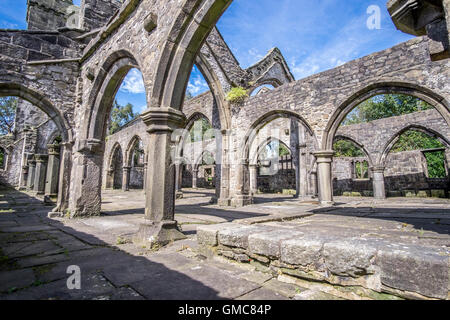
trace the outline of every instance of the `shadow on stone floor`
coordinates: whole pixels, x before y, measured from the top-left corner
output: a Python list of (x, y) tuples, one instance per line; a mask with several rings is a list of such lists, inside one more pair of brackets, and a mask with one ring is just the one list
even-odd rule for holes
[[(180, 299), (184, 300), (201, 299), (221, 299), (218, 291), (180, 272), (170, 269), (163, 264), (150, 261), (146, 258), (132, 255), (100, 240), (91, 234), (87, 235), (64, 225), (58, 221), (47, 218), (47, 214), (52, 207), (44, 207), (37, 199), (16, 190), (0, 190), (0, 201), (4, 202), (0, 217), (0, 246), (1, 250), (0, 269), (0, 299), (105, 299), (148, 299), (165, 300)], [(69, 265), (78, 265), (81, 270), (81, 290), (67, 290), (66, 280), (70, 276), (66, 272)], [(178, 268), (186, 262), (181, 255), (173, 264)], [(187, 273), (194, 272), (187, 268)]]

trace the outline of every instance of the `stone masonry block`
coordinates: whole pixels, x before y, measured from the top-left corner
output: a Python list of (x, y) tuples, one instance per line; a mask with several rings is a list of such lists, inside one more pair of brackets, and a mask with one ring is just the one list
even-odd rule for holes
[(219, 230), (223, 230), (227, 228), (231, 228), (239, 225), (232, 223), (223, 223), (225, 224), (204, 225), (197, 227), (197, 239), (198, 243), (202, 245), (217, 246), (218, 244), (218, 239), (217, 237)]
[(360, 240), (341, 240), (330, 242), (325, 244), (323, 250), (323, 256), (325, 260), (325, 264), (327, 268), (331, 273), (342, 276), (349, 276), (356, 277), (373, 273), (371, 266), (373, 265), (377, 251), (377, 247), (367, 242), (365, 243)]
[(283, 240), (296, 239), (302, 238), (304, 234), (303, 232), (288, 230), (281, 232), (278, 230), (273, 230), (275, 231), (254, 234), (250, 235), (248, 240), (249, 244), (248, 248), (250, 252), (256, 254), (268, 257), (274, 257), (279, 258), (281, 255), (281, 243)]
[(389, 287), (412, 292), (416, 292), (428, 297), (435, 298), (446, 299), (448, 294), (449, 274), (449, 253), (439, 252), (430, 248), (420, 247), (405, 247), (403, 248), (388, 248), (380, 250), (377, 261), (381, 269), (381, 280), (382, 284)]
[(238, 248), (247, 249), (248, 247), (248, 237), (252, 234), (267, 231), (267, 228), (260, 226), (256, 226), (236, 225), (238, 226), (223, 229), (219, 230), (218, 237), (219, 243), (226, 246), (234, 247)]
[(315, 265), (320, 262), (322, 247), (323, 249), (324, 240), (318, 238), (306, 237), (301, 239), (293, 239), (282, 241), (281, 246), (281, 261), (289, 264), (296, 265), (300, 265), (304, 266)]

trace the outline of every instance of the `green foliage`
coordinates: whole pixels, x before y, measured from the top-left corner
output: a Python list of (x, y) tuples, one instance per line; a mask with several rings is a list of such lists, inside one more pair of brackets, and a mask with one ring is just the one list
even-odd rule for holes
[(364, 152), (353, 143), (351, 141), (347, 140), (339, 140), (334, 142), (333, 149), (336, 153), (335, 156), (338, 157), (361, 157), (365, 156)]
[(279, 155), (282, 156), (286, 156), (290, 155), (290, 151), (289, 150), (284, 144), (280, 144), (279, 147)]
[(0, 135), (4, 135), (12, 133), (13, 131), (15, 115), (18, 103), (18, 98), (14, 97), (0, 97)]
[(367, 161), (365, 161), (361, 163), (359, 162), (357, 162), (355, 168), (356, 166), (356, 177), (359, 179), (365, 179), (369, 178), (369, 165)]
[(351, 112), (348, 115), (341, 125), (346, 125), (357, 124), (400, 115), (426, 110), (433, 108), (432, 106), (420, 99), (412, 96), (400, 94), (386, 94), (373, 97), (365, 101), (359, 105)]
[(444, 146), (439, 140), (428, 135), (420, 131), (408, 130), (400, 136), (398, 140), (392, 148), (390, 152), (399, 152), (417, 150), (422, 150), (440, 148), (444, 148)]
[(245, 99), (249, 97), (248, 92), (248, 91), (241, 87), (233, 87), (227, 94), (226, 99), (228, 102), (237, 104), (241, 103), (245, 101)]
[(115, 133), (118, 131), (126, 124), (137, 117), (138, 115), (133, 112), (133, 105), (129, 103), (124, 106), (118, 104), (117, 100), (115, 100), (113, 107), (111, 111), (109, 126), (108, 131), (110, 135)]
[[(197, 142), (202, 141), (205, 134), (208, 130), (212, 129), (212, 127), (208, 120), (205, 118), (201, 118), (201, 119), (196, 121), (190, 130), (191, 142)], [(213, 136), (209, 138), (214, 138), (214, 136)]]
[(445, 165), (445, 152), (443, 151), (438, 151), (436, 152), (429, 152), (425, 153), (426, 161), (427, 159), (428, 169), (428, 174), (429, 178), (445, 178), (446, 176)]
[(0, 148), (0, 169), (3, 169), (4, 168), (5, 152), (3, 148)]

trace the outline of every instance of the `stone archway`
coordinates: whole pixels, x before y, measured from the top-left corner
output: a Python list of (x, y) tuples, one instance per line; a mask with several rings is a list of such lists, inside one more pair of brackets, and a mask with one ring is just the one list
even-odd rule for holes
[(110, 55), (104, 62), (95, 80), (87, 102), (89, 108), (86, 108), (84, 116), (86, 121), (82, 130), (75, 157), (77, 159), (73, 177), (75, 181), (74, 186), (75, 191), (71, 203), (71, 217), (99, 215), (101, 208), (101, 185), (107, 124), (116, 94), (125, 77), (131, 69), (141, 70), (136, 60), (130, 52), (124, 50), (120, 50)]
[[(58, 178), (58, 190), (57, 205), (53, 210), (53, 212), (63, 213), (68, 208), (69, 204), (71, 177), (70, 173), (72, 166), (72, 154), (73, 134), (71, 125), (59, 110), (42, 94), (16, 83), (0, 83), (0, 97), (9, 96), (14, 96), (26, 100), (41, 110), (55, 123), (60, 135), (62, 139), (60, 154), (60, 162)], [(21, 168), (25, 165), (23, 158)]]
[[(308, 160), (305, 156), (308, 152), (308, 147), (305, 141), (310, 141), (309, 149), (317, 150), (318, 144), (316, 137), (311, 127), (304, 118), (294, 112), (283, 110), (275, 110), (264, 115), (254, 122), (246, 133), (243, 145), (241, 147), (241, 158), (237, 172), (237, 179), (238, 183), (235, 196), (234, 205), (240, 206), (253, 202), (250, 193), (250, 169), (254, 174), (255, 167), (249, 168), (252, 147), (261, 129), (277, 119), (287, 119), (291, 122), (290, 127), (291, 135), (289, 144), (291, 145), (290, 149), (294, 159), (296, 174), (296, 181), (297, 196), (304, 199), (308, 194), (308, 184), (307, 180), (308, 170)], [(291, 149), (295, 149), (293, 153)], [(295, 134), (294, 131), (299, 131)]]

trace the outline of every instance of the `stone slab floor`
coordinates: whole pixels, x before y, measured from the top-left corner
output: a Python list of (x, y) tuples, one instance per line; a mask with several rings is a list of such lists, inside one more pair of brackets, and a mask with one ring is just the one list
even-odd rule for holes
[[(288, 196), (276, 195), (257, 196), (256, 205), (235, 209), (225, 209), (209, 203), (213, 194), (212, 190), (184, 190), (184, 198), (177, 201), (176, 218), (188, 238), (158, 250), (136, 246), (129, 241), (142, 220), (145, 197), (143, 191), (103, 191), (103, 216), (86, 219), (69, 220), (65, 218), (49, 219), (46, 214), (53, 208), (42, 204), (40, 199), (28, 193), (11, 190), (0, 190), (0, 299), (234, 299), (340, 299), (340, 297), (282, 282), (272, 275), (258, 272), (252, 265), (233, 264), (219, 258), (207, 259), (197, 252), (196, 227), (235, 221), (244, 224), (289, 222), (295, 220), (297, 224), (304, 219), (314, 229), (336, 225), (343, 229), (356, 227), (362, 218), (372, 229), (397, 230), (401, 228), (407, 230), (404, 236), (421, 237), (425, 241), (448, 247), (450, 243), (450, 201), (445, 199), (433, 199), (417, 200), (394, 199), (379, 203), (363, 198), (337, 198), (339, 206), (317, 211), (317, 203), (310, 201), (300, 202)], [(67, 268), (73, 265), (79, 266), (81, 271), (81, 290), (68, 290), (67, 285)]]

